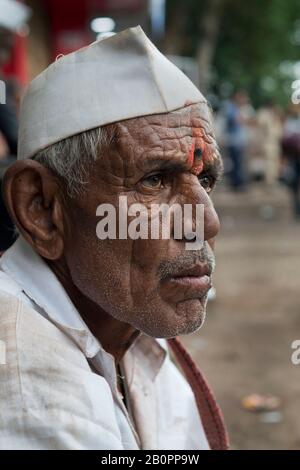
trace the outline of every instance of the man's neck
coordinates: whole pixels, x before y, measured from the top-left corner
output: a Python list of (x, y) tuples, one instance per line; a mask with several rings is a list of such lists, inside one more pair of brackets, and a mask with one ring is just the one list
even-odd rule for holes
[(59, 263), (48, 261), (48, 264), (66, 291), (75, 307), (93, 334), (99, 341), (103, 348), (115, 358), (115, 363), (118, 364), (122, 359), (126, 352), (140, 334), (140, 331), (136, 329), (129, 324), (118, 320), (105, 312), (102, 308), (82, 294), (72, 281), (70, 274), (65, 264), (60, 262)]

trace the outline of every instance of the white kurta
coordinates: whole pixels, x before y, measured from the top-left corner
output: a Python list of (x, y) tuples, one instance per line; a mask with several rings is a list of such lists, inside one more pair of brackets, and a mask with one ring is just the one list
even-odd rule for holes
[(166, 341), (141, 335), (126, 353), (121, 364), (126, 380), (126, 389), (129, 405), (127, 411), (117, 387), (117, 380), (113, 356), (106, 352), (87, 327), (57, 278), (45, 263), (21, 237), (0, 259), (0, 449), (199, 449), (207, 449), (208, 445), (191, 387), (171, 360)]

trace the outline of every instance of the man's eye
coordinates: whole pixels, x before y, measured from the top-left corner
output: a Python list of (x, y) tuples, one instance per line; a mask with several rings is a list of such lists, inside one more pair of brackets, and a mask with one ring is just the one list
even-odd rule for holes
[(163, 175), (161, 174), (155, 174), (143, 179), (142, 184), (147, 187), (149, 188), (153, 188), (157, 189), (161, 187), (162, 187)]
[(199, 177), (199, 181), (201, 185), (206, 191), (208, 193), (210, 193), (212, 190), (215, 184), (215, 181), (213, 177), (211, 176), (207, 176), (201, 176)]

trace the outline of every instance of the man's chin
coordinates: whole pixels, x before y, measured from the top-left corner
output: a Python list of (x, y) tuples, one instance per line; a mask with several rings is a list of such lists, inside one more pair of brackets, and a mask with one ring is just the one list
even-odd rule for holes
[(176, 313), (182, 320), (179, 323), (177, 327), (177, 333), (173, 336), (187, 335), (195, 332), (201, 328), (204, 323), (206, 315), (206, 300), (204, 305), (200, 299), (196, 299), (183, 302), (178, 306)]
[(198, 299), (193, 299), (177, 304), (176, 309), (169, 310), (168, 312), (162, 312), (166, 321), (162, 325), (162, 322), (157, 322), (155, 329), (151, 330), (145, 327), (140, 329), (149, 336), (166, 339), (176, 337), (176, 336), (187, 335), (195, 332), (201, 328), (205, 320), (206, 312), (206, 300), (204, 303)]

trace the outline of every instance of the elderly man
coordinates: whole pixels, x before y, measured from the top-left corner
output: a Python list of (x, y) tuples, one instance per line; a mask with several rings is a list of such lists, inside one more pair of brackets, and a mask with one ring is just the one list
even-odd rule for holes
[[(1, 402), (0, 447), (10, 449), (221, 449), (228, 445), (221, 414), (202, 375), (176, 337), (196, 331), (203, 323), (214, 263), (211, 240), (217, 235), (220, 224), (209, 195), (223, 167), (213, 137), (207, 102), (190, 81), (153, 46), (140, 27), (127, 30), (59, 59), (31, 83), (24, 98), (21, 109), (18, 160), (5, 174), (4, 191), (7, 206), (20, 234), (18, 241), (1, 257), (0, 286), (0, 392)], [(119, 211), (120, 198), (126, 196), (129, 208), (138, 202), (148, 209), (153, 204), (202, 205), (204, 209), (204, 242), (200, 249), (185, 249), (189, 236), (162, 238), (97, 236), (98, 208), (111, 205)]]

